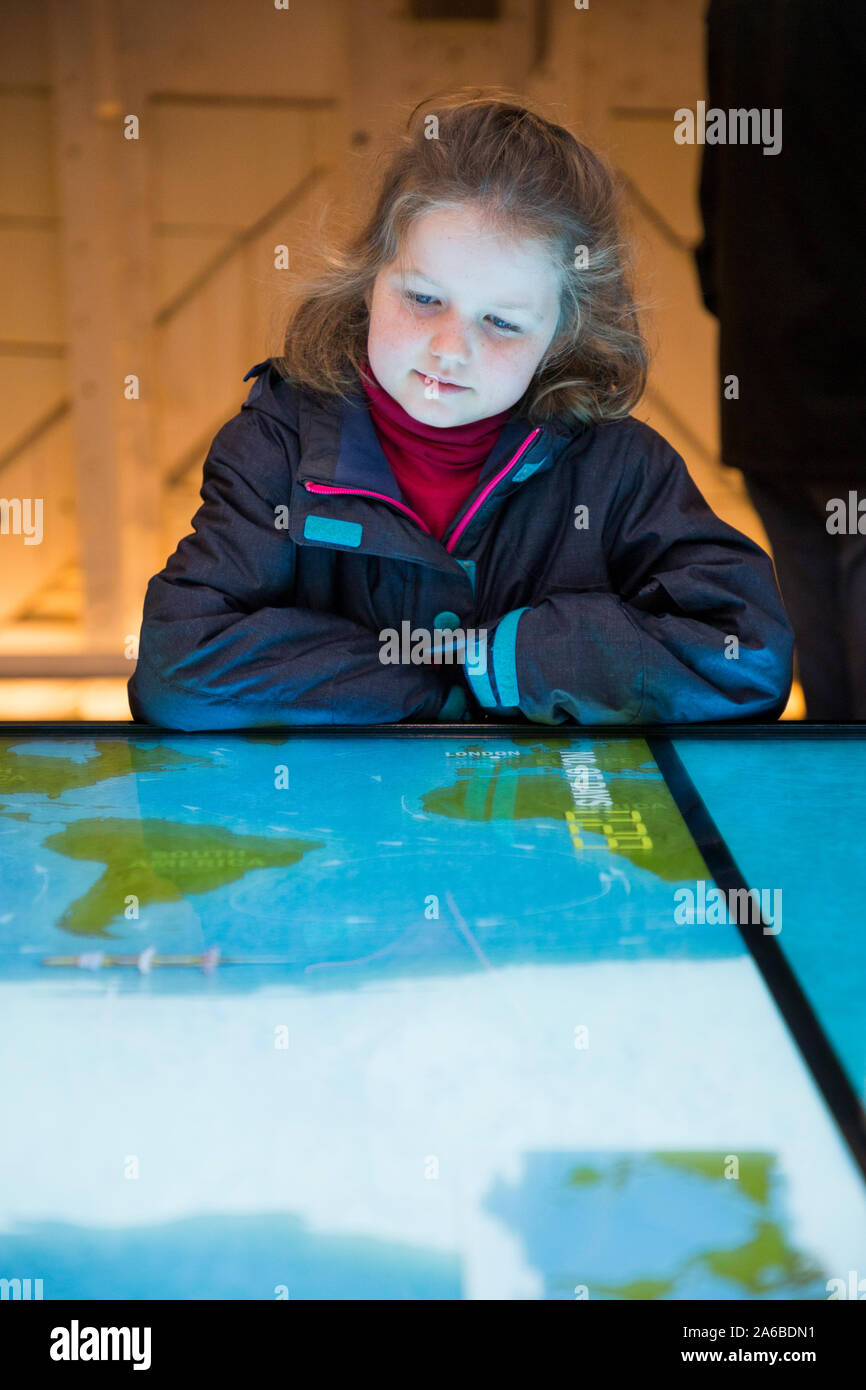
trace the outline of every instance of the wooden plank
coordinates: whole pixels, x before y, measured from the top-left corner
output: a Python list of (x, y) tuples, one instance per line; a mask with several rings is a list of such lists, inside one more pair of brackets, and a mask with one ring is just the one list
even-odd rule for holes
[[(144, 587), (155, 566), (159, 490), (151, 439), (153, 368), (153, 316), (149, 282), (151, 223), (148, 195), (148, 119), (145, 90), (136, 79), (135, 51), (127, 48), (119, 61), (114, 8), (81, 0), (52, 0), (50, 25), (55, 98), (56, 162), (63, 222), (70, 395), (73, 408), (79, 551), (84, 597), (83, 643), (90, 651), (122, 652), (130, 634), (138, 632)], [(139, 140), (124, 139), (124, 116), (139, 116)], [(137, 377), (139, 399), (125, 399), (125, 382)]]

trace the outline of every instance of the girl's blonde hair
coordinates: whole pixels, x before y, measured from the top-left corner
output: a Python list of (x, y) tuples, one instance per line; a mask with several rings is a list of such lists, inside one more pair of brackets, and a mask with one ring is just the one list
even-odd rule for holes
[(340, 249), (323, 249), (324, 269), (289, 292), (293, 307), (282, 331), (282, 350), (274, 364), (285, 379), (327, 395), (356, 395), (366, 353), (369, 316), (366, 301), (378, 273), (401, 255), (412, 223), (423, 214), (442, 209), (474, 210), (493, 233), (512, 240), (533, 239), (543, 244), (558, 271), (561, 287), (559, 319), (553, 341), (512, 414), (540, 423), (554, 417), (574, 425), (627, 416), (641, 396), (646, 380), (649, 353), (637, 319), (629, 248), (621, 233), (625, 213), (615, 174), (605, 160), (565, 129), (530, 110), (503, 87), (457, 89), (419, 103), (385, 152), (386, 167), (374, 209)]

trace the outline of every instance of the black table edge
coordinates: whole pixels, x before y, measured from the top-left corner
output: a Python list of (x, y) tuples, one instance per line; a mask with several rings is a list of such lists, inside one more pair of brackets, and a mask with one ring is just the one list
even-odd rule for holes
[(508, 737), (535, 740), (540, 738), (621, 739), (675, 738), (756, 739), (866, 738), (866, 721), (834, 724), (817, 721), (779, 721), (768, 723), (745, 721), (669, 724), (580, 724), (575, 722), (553, 725), (527, 722), (437, 723), (390, 723), (371, 725), (270, 725), (217, 728), (191, 731), (130, 721), (94, 721), (0, 720), (0, 736), (134, 736), (144, 738), (159, 736), (208, 737), (233, 735), (247, 738), (298, 737), (429, 737), (470, 738)]

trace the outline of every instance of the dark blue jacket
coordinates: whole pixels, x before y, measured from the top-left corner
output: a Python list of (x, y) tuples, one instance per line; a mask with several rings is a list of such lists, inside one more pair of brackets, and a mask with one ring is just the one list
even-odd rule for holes
[[(186, 536), (146, 590), (137, 667), (128, 684), (133, 719), (183, 730), (284, 725), (360, 724), (495, 717), (550, 725), (777, 718), (786, 705), (792, 682), (793, 637), (767, 553), (712, 513), (679, 456), (655, 430), (631, 417), (580, 429), (510, 419), (482, 469), (478, 485), (440, 541), (406, 504), (375, 434), (362, 387), (349, 403), (287, 384), (268, 360), (246, 374), (256, 378), (241, 411), (217, 432), (205, 461), (201, 505)], [(474, 663), (382, 663), (382, 631), (474, 629)]]

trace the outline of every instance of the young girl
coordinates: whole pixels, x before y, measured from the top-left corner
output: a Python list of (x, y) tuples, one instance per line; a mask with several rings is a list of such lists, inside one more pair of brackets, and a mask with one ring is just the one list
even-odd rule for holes
[(128, 685), (133, 719), (180, 729), (503, 718), (547, 725), (778, 718), (792, 684), (793, 637), (767, 553), (713, 514), (671, 444), (629, 413), (643, 393), (647, 364), (621, 239), (618, 194), (607, 164), (577, 139), (497, 90), (475, 89), (417, 108), (390, 159), (373, 212), (348, 246), (300, 296), (279, 357), (257, 365), (245, 406), (217, 434), (208, 453), (194, 527), (146, 590), (137, 668)]

